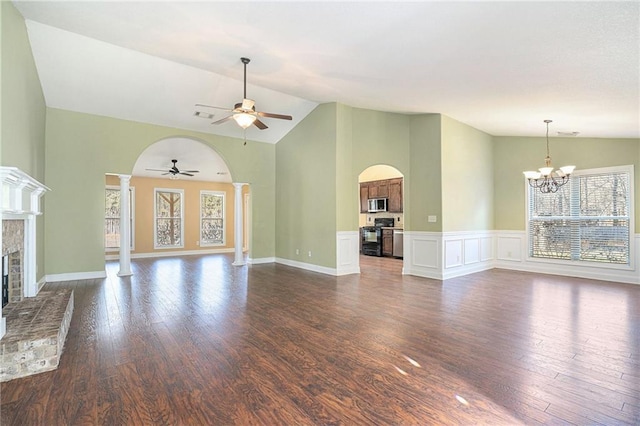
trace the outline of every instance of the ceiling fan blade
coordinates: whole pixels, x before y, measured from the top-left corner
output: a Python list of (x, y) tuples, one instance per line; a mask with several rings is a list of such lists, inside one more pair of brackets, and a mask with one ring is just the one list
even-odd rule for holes
[(166, 169), (159, 169), (147, 168), (144, 170), (151, 171), (165, 172), (168, 170)]
[(172, 173), (170, 172), (165, 172), (167, 173), (162, 173), (162, 175), (167, 175)]
[(244, 110), (253, 110), (255, 105), (255, 101), (250, 99), (243, 99), (243, 101), (241, 107)]
[(199, 170), (182, 170), (182, 172), (193, 173), (199, 173)]
[(288, 115), (278, 114), (263, 112), (257, 112), (257, 116), (258, 115), (262, 117), (273, 118), (279, 119), (292, 120), (292, 116)]
[(223, 107), (211, 106), (212, 105), (199, 104), (195, 104), (195, 106), (200, 107), (204, 107), (218, 109), (227, 111), (231, 111), (231, 109)]
[(211, 123), (212, 124), (219, 125), (217, 124), (222, 124), (229, 120), (234, 116), (231, 115), (226, 117), (225, 117), (221, 119)]
[(189, 176), (194, 176), (193, 174), (185, 172), (179, 172), (179, 174)]
[(261, 130), (267, 129), (269, 127), (263, 123), (263, 122), (256, 118), (256, 120), (252, 123)]

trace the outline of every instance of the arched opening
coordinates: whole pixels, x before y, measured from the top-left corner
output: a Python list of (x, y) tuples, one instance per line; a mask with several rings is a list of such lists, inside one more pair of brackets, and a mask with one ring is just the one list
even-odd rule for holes
[(378, 164), (369, 167), (360, 173), (358, 180), (359, 192), (360, 263), (361, 271), (365, 268), (389, 268), (393, 270), (398, 270), (401, 274), (404, 252), (404, 200), (403, 195), (404, 175), (394, 167), (388, 165)]
[[(250, 217), (242, 207), (248, 204), (250, 185), (243, 185), (239, 193), (233, 183), (231, 173), (225, 161), (213, 148), (195, 139), (183, 137), (174, 137), (160, 140), (145, 149), (136, 160), (126, 189), (129, 193), (130, 257), (158, 257), (193, 254), (205, 254), (235, 252), (235, 233), (242, 232), (244, 240), (249, 241)], [(107, 259), (122, 258), (120, 225), (125, 201), (121, 196), (123, 186), (123, 175), (107, 174), (105, 178), (105, 254)], [(237, 206), (235, 199), (240, 193), (242, 218), (238, 229), (235, 218)], [(248, 243), (244, 249), (248, 251)]]

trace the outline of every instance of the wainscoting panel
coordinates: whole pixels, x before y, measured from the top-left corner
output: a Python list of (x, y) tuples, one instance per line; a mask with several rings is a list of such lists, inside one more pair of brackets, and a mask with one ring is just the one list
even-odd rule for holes
[(445, 268), (459, 267), (463, 265), (463, 239), (453, 239), (449, 240), (445, 239), (444, 242), (444, 250)]
[(504, 261), (509, 261), (522, 262), (524, 258), (524, 254), (526, 253), (526, 233), (524, 232), (514, 231), (498, 232), (496, 236), (497, 260)]
[(445, 267), (442, 273), (442, 279), (447, 279), (493, 268), (493, 235), (492, 231), (466, 231), (464, 232), (447, 232), (443, 233), (444, 254), (444, 261)]
[(336, 238), (337, 244), (336, 257), (337, 255), (336, 264), (336, 275), (356, 274), (360, 273), (359, 262), (359, 231), (339, 231)]
[(464, 241), (464, 264), (468, 265), (480, 262), (481, 253), (480, 238), (470, 238)]
[(405, 274), (437, 279), (442, 279), (442, 233), (414, 231), (408, 231), (404, 230), (404, 260), (403, 273)]

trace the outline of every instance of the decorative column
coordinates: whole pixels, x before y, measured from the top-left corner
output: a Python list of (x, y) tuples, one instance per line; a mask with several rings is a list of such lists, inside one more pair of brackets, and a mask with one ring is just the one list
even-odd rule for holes
[(120, 276), (129, 276), (134, 274), (131, 271), (130, 258), (131, 236), (131, 229), (130, 198), (129, 194), (130, 190), (130, 183), (131, 175), (119, 175), (120, 181), (120, 242), (119, 255), (120, 269), (117, 275)]
[(235, 260), (233, 263), (234, 266), (242, 266), (246, 264), (244, 260), (243, 251), (242, 252), (243, 244), (243, 206), (242, 189), (245, 183), (233, 183), (235, 190), (234, 207), (234, 236), (235, 234), (234, 242)]

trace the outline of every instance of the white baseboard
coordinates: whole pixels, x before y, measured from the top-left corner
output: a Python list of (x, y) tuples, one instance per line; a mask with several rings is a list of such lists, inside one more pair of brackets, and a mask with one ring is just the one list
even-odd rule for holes
[(101, 271), (81, 272), (71, 273), (51, 274), (45, 275), (45, 281), (49, 283), (54, 282), (71, 281), (78, 280), (101, 279), (107, 277), (106, 271)]
[(277, 262), (275, 257), (267, 257), (265, 258), (248, 258), (247, 261), (248, 264), (262, 264), (273, 263)]
[[(131, 256), (132, 259), (139, 258), (146, 258), (169, 257), (183, 256), (196, 255), (215, 254), (222, 253), (233, 253), (235, 248), (222, 248), (220, 249), (204, 249), (200, 250), (168, 251), (157, 252), (137, 253), (132, 253)], [(105, 255), (105, 260), (119, 260), (119, 253), (117, 254)]]
[(300, 262), (282, 258), (276, 258), (276, 262), (281, 264), (311, 271), (325, 274), (335, 276), (337, 275), (337, 270), (333, 268), (330, 268), (317, 265)]

